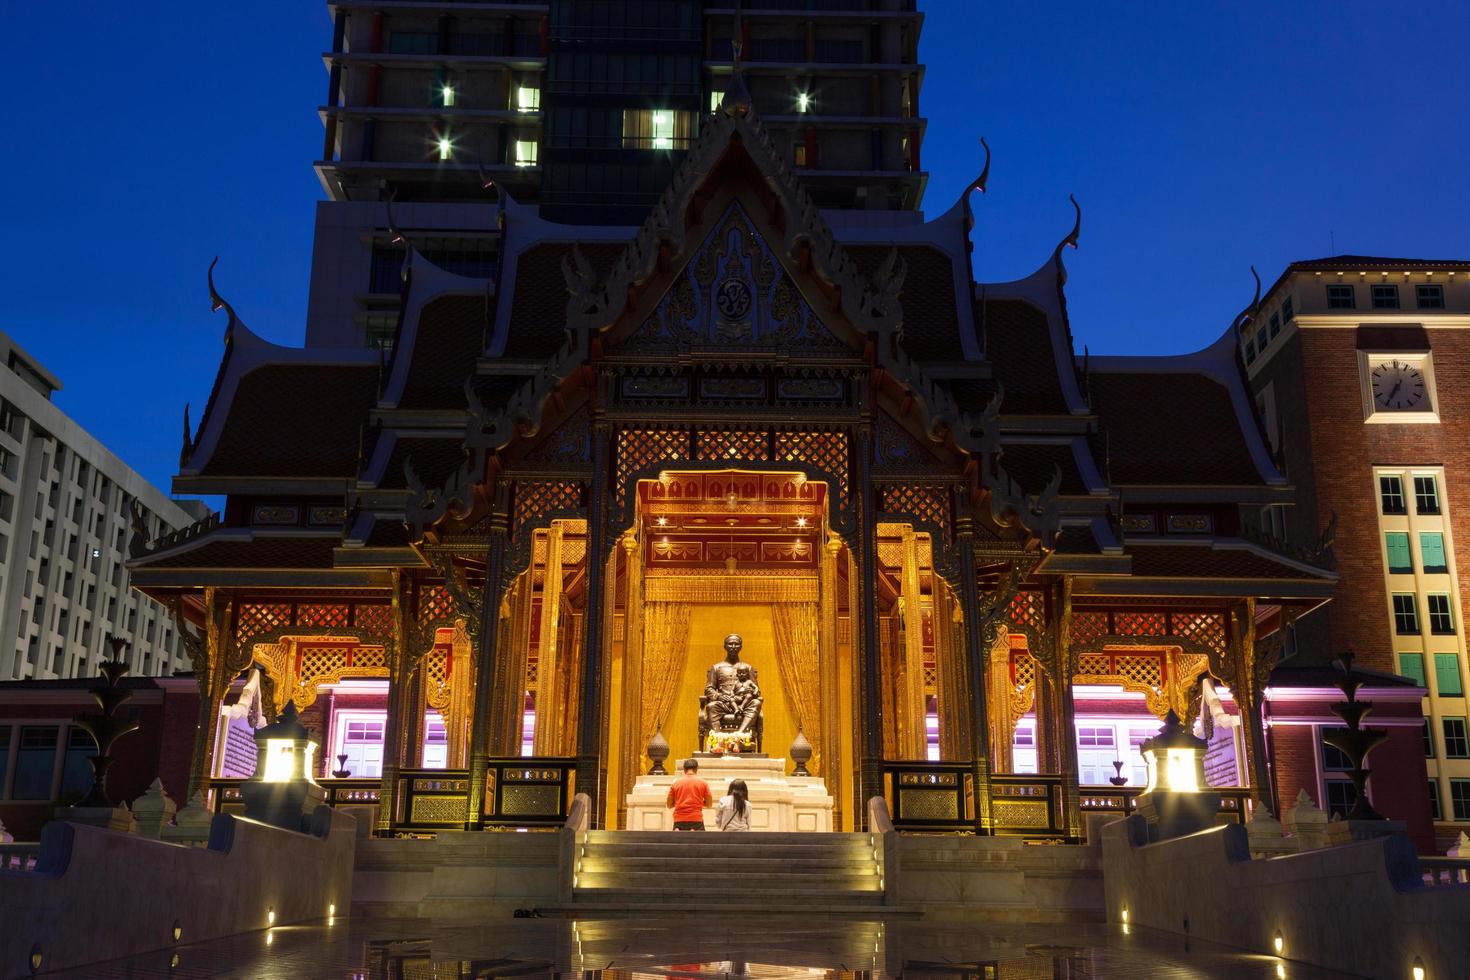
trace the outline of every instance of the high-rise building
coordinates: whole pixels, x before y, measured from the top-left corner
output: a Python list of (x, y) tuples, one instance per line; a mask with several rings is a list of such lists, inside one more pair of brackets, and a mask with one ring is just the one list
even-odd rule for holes
[(1329, 526), (1340, 579), (1333, 603), (1297, 626), (1301, 660), (1322, 664), (1346, 650), (1355, 652), (1360, 666), (1413, 679), (1425, 691), (1423, 744), (1428, 770), (1430, 799), (1442, 844), (1470, 822), (1470, 747), (1464, 603), (1458, 572), (1459, 547), (1470, 547), (1463, 521), (1470, 515), (1470, 398), (1463, 381), (1470, 369), (1470, 348), (1462, 329), (1470, 322), (1470, 262), (1342, 255), (1290, 264), (1238, 331), (1240, 350), (1269, 443), (1296, 490), (1294, 504), (1262, 508), (1258, 524), (1288, 548), (1312, 548)]
[(317, 347), (388, 346), (397, 323), (403, 244), (389, 228), (388, 199), (396, 201), (393, 220), (436, 265), (473, 278), (494, 276), (500, 258), (493, 184), (520, 203), (539, 203), (543, 217), (553, 222), (635, 228), (663, 190), (727, 85), (738, 48), (752, 98), (781, 157), (820, 208), (914, 213), (922, 199), (919, 37), (923, 19), (912, 0), (774, 1), (750, 10), (707, 0), (552, 0), (548, 3), (466, 4), (437, 0), (331, 3), (334, 22), (322, 158), (315, 167), (329, 200), (319, 206), (308, 343)]
[(187, 666), (173, 621), (161, 605), (130, 587), (124, 562), (128, 555), (136, 505), (141, 519), (153, 540), (196, 521), (198, 504), (172, 501), (94, 439), (50, 401), (61, 382), (5, 334), (0, 332), (0, 680), (93, 675), (99, 661), (108, 657), (107, 636), (125, 638), (133, 671), (160, 675)]

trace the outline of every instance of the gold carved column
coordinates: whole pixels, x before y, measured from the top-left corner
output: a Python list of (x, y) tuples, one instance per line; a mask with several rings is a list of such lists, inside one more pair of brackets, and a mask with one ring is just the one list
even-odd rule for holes
[(412, 681), (419, 651), (410, 648), (412, 600), (405, 592), (404, 576), (401, 570), (395, 569), (391, 572), (393, 584), (391, 599), (393, 640), (390, 648), (386, 650), (389, 675), (389, 686), (384, 725), (384, 737), (380, 789), (374, 831), (377, 836), (390, 836), (398, 814), (399, 771), (405, 746), (404, 729), (405, 712), (411, 709)]
[(621, 825), (626, 798), (642, 768), (643, 753), (648, 735), (644, 733), (642, 723), (644, 695), (642, 683), (643, 661), (643, 572), (640, 534), (636, 525), (622, 536), (621, 540), (626, 566), (626, 594), (624, 610), (624, 636), (622, 666), (622, 735), (620, 753), (620, 789), (617, 806)]
[(554, 523), (546, 533), (546, 558), (540, 614), (540, 628), (537, 652), (537, 693), (535, 709), (534, 754), (538, 756), (552, 756), (558, 754), (558, 735), (566, 691), (561, 679), (563, 665), (559, 663), (559, 633), (562, 599), (562, 527)]
[[(200, 706), (188, 793), (190, 800), (196, 792), (208, 793), (210, 786), (221, 705), (233, 679), (248, 664), (249, 650), (245, 652), (245, 662), (241, 664), (234, 633), (236, 602), (233, 597), (222, 597), (214, 587), (204, 589), (204, 635), (202, 644), (195, 642), (190, 649), (200, 693)], [(187, 635), (182, 624), (182, 611), (180, 607), (180, 635)]]
[(1274, 646), (1269, 650), (1258, 644), (1255, 621), (1256, 599), (1248, 598), (1232, 606), (1229, 642), (1230, 646), (1226, 677), (1239, 711), (1244, 733), (1252, 806), (1255, 811), (1275, 809), (1265, 745), (1262, 706), (1264, 690), (1276, 660)]
[(902, 628), (902, 646), (893, 652), (899, 665), (898, 684), (895, 696), (898, 730), (898, 753), (902, 758), (921, 760), (926, 758), (927, 740), (923, 669), (924, 654), (922, 600), (916, 534), (911, 526), (904, 525), (901, 538), (901, 594), (899, 600), (899, 611)]
[(1048, 704), (1054, 721), (1050, 723), (1053, 750), (1060, 766), (1063, 819), (1065, 833), (1070, 840), (1081, 840), (1083, 833), (1080, 799), (1079, 771), (1073, 690), (1074, 658), (1071, 637), (1072, 613), (1072, 580), (1064, 576), (1058, 588), (1058, 599), (1049, 625), (1051, 649), (1049, 653)]
[(821, 688), (824, 693), (821, 711), (821, 753), (815, 760), (817, 767), (816, 772), (824, 778), (828, 793), (834, 800), (833, 828), (842, 828), (845, 776), (841, 764), (841, 714), (839, 709), (840, 671), (838, 647), (838, 617), (837, 560), (843, 546), (841, 539), (829, 530), (826, 534), (820, 559), (819, 576), (819, 616), (818, 633)]
[(959, 609), (949, 585), (936, 577), (933, 608), (940, 746), (941, 760), (952, 761), (964, 759), (969, 742), (971, 721), (968, 714), (968, 703), (964, 691), (964, 664), (961, 657), (962, 639), (956, 635), (961, 627)]

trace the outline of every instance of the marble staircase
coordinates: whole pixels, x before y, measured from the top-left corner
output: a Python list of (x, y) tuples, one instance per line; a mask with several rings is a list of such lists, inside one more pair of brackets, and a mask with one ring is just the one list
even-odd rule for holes
[(797, 911), (832, 914), (872, 913), (884, 905), (883, 885), (872, 836), (866, 833), (755, 833), (743, 834), (601, 831), (587, 831), (577, 840), (571, 901), (564, 904), (566, 910), (612, 912), (622, 909), (697, 911), (727, 911), (733, 907), (757, 908), (763, 912)]

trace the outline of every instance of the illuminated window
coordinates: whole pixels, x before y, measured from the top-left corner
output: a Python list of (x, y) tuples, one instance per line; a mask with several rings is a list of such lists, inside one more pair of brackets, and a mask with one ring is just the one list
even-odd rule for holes
[(451, 84), (445, 82), (440, 89), (441, 103), (444, 107), (453, 107), (455, 104), (455, 90)]
[(424, 726), (424, 740), (422, 756), (422, 764), (424, 768), (439, 769), (447, 768), (447, 730), (442, 716), (432, 712), (426, 715)]
[(724, 96), (724, 92), (719, 90), (712, 90), (710, 93), (710, 111), (713, 112), (719, 108)]
[(797, 96), (796, 104), (799, 113), (805, 113), (809, 111), (811, 103), (811, 97), (809, 93), (801, 92)]
[(381, 776), (385, 720), (383, 713), (376, 713), (376, 717), (361, 716), (347, 716), (339, 729), (339, 743), (337, 751), (329, 762), (329, 769), (336, 769), (338, 755), (347, 755), (344, 766), (355, 778), (372, 778)]
[(539, 144), (532, 140), (516, 140), (515, 145), (515, 165), (519, 167), (531, 167), (537, 165)]
[(1396, 284), (1374, 284), (1371, 288), (1371, 300), (1373, 309), (1396, 309), (1400, 308), (1398, 289)]
[(1015, 773), (1036, 773), (1038, 764), (1034, 722), (1029, 719), (1018, 722), (1014, 733), (1012, 747), (1012, 768)]
[(623, 111), (623, 147), (630, 148), (670, 149), (687, 146), (692, 136), (693, 126), (693, 112), (657, 109), (649, 110), (630, 110)]
[(1421, 309), (1445, 309), (1444, 290), (1442, 284), (1420, 284), (1415, 287), (1417, 307)]
[(1354, 287), (1350, 284), (1332, 284), (1327, 286), (1327, 304), (1329, 309), (1356, 309)]
[(801, 142), (794, 145), (794, 164), (798, 167), (806, 167), (808, 164), (807, 148), (805, 143)]
[(437, 140), (438, 158), (442, 161), (448, 161), (452, 159), (453, 144), (448, 137), (441, 137)]
[(517, 93), (517, 108), (523, 112), (540, 110), (540, 92), (539, 87), (529, 86), (519, 86)]

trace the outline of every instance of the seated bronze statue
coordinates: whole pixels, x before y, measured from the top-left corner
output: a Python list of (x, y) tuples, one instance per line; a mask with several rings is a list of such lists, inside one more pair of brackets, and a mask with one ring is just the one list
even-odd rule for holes
[(724, 641), (726, 656), (708, 669), (706, 690), (700, 699), (699, 746), (705, 749), (710, 732), (733, 732), (751, 735), (755, 752), (761, 751), (763, 728), (762, 706), (763, 702), (754, 666), (738, 660), (744, 642), (738, 634), (729, 634)]

